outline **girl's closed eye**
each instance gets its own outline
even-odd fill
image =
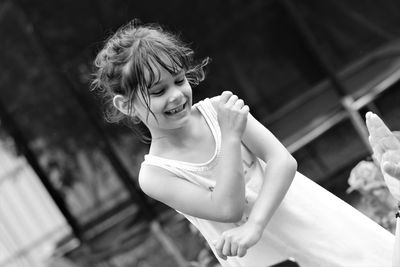
[[[178,85],[182,85],[186,82],[186,78],[185,74],[181,72],[180,74],[176,76],[175,80],[175,84]]]
[[[154,90],[150,92],[150,95],[157,96],[159,96],[163,94],[165,90],[166,89],[162,88],[160,89]]]
[[[177,85],[181,85],[185,83],[186,78],[184,77],[182,78],[180,78],[175,81],[175,82]]]

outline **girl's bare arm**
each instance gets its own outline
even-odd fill
[[[245,130],[242,137],[243,143],[259,158],[267,163],[264,175],[265,178],[257,200],[249,217],[249,221],[260,226],[263,230],[273,214],[281,202],[286,193],[289,188],[297,169],[297,162],[278,139],[264,126],[259,122],[249,113]],[[215,107],[218,100],[218,97],[211,99]]]
[[[235,222],[241,219],[243,213],[245,200],[245,194],[241,153],[241,140],[246,124],[248,112],[248,107],[240,100],[229,92],[224,92],[219,99],[217,104],[218,112],[218,118],[221,129],[222,138],[220,159],[216,168],[216,183],[215,187],[212,191],[193,184],[169,172],[158,167],[150,166],[145,166],[140,170],[139,182],[142,189],[147,195],[164,203],[177,210],[190,215],[201,218],[224,222]]]
[[[291,184],[297,169],[297,162],[276,137],[267,129],[253,117],[249,114],[247,127],[243,137],[243,141],[246,145],[255,155],[263,160],[267,163],[266,165],[263,184],[256,202],[249,217],[248,222],[263,230],[282,201]]]
[[[258,242],[264,229],[283,199],[289,188],[294,177],[297,167],[297,162],[275,136],[249,113],[245,131],[242,140],[245,145],[259,158],[263,160],[267,163],[264,175],[264,179],[257,199],[253,207],[247,222],[241,226],[224,232],[220,239],[216,241],[215,248],[220,257],[224,258],[227,256],[244,256],[248,248]]]
[[[153,198],[179,211],[192,216],[204,219],[222,222],[235,222],[239,220],[242,215],[242,210],[233,208],[233,206],[229,207],[230,203],[229,202],[225,203],[223,199],[210,189],[205,188],[199,185],[194,184],[178,176],[173,173],[159,167],[150,165],[143,165],[140,171],[139,178],[139,184],[144,193]],[[224,176],[228,178],[229,172]]]

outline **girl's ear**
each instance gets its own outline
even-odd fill
[[[128,101],[126,101],[125,97],[121,95],[115,95],[113,99],[113,104],[118,110],[124,114],[129,116],[130,115],[128,109]],[[132,109],[131,112],[132,114]]]

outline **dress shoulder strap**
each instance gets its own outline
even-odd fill
[[[220,125],[219,127],[217,112],[214,107],[210,99],[208,98],[207,98],[201,101],[200,101],[196,104],[198,108],[203,115],[207,122],[214,136],[216,144],[216,150],[217,155],[219,155],[221,146],[221,136]]]
[[[160,168],[164,169],[178,176],[179,177],[186,177],[186,172],[178,167],[177,167],[173,165],[167,163],[169,162],[166,162],[161,158],[145,155],[145,161],[143,161],[141,165],[147,165],[156,166]]]
[[[142,166],[145,165],[156,166],[165,170],[166,170],[180,178],[187,180],[195,184],[202,186],[206,188],[211,188],[215,187],[215,181],[205,178],[197,172],[188,171],[186,168],[182,168],[179,166],[175,166],[174,167],[175,163],[169,164],[167,160],[166,162],[158,158],[147,155],[145,156],[145,160],[146,161],[142,162]]]
[[[208,115],[210,119],[217,121],[217,112],[214,107],[211,101],[211,99],[207,98],[203,99],[205,100],[200,101],[196,104],[195,105],[203,114],[207,114],[207,117]]]

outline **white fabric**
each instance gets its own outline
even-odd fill
[[[392,266],[395,267],[396,267],[400,266],[400,217],[397,217],[396,220],[396,224],[395,241],[393,257],[393,262]],[[399,205],[399,211],[398,211],[400,214],[400,207]]]
[[[394,236],[358,211],[323,188],[301,174],[297,173],[291,186],[283,201],[266,228],[260,241],[254,246],[249,249],[245,257],[230,257],[225,261],[216,256],[223,267],[263,267],[272,265],[293,257],[301,266],[330,267],[328,266],[378,267],[391,266]],[[221,135],[216,113],[209,98],[195,104],[206,120],[214,136],[216,147],[214,156],[204,164],[197,164],[167,159],[147,154],[143,163],[161,167],[188,181],[212,190],[216,183],[213,174],[220,157]],[[242,144],[242,155],[246,186],[246,210],[242,220],[237,223],[223,223],[206,220],[183,214],[203,235],[215,253],[212,241],[217,240],[221,233],[245,222],[257,197],[257,193],[262,184],[264,162],[257,158]]]

